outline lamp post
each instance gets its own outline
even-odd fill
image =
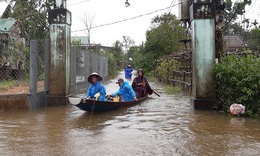
[[[125,7],[129,7],[130,5],[131,4],[127,1],[129,0],[126,0],[125,5]]]

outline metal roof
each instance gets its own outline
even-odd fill
[[[1,32],[0,33],[2,33],[6,31],[10,31],[11,27],[13,26],[16,21],[15,19],[11,18],[3,18],[1,19],[0,20],[0,30]]]

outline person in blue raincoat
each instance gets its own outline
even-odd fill
[[[125,79],[132,79],[132,73],[133,69],[132,69],[131,65],[129,65],[125,67],[125,72],[124,70],[125,74]]]
[[[88,78],[88,82],[91,83],[86,94],[87,99],[93,99],[97,98],[99,102],[100,101],[104,101],[106,100],[105,96],[106,98],[106,90],[104,86],[100,81],[102,81],[102,77],[97,73],[95,72],[91,74],[90,75]]]
[[[124,102],[131,101],[137,101],[138,99],[137,100],[136,95],[131,85],[126,81],[124,81],[121,77],[116,83],[118,84],[120,88],[119,89],[117,92],[113,93],[110,95],[108,95],[108,97],[112,96],[113,97],[117,95],[122,95],[123,99],[122,101],[126,101]]]

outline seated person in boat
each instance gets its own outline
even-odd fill
[[[91,74],[90,75],[88,78],[88,82],[91,83],[86,94],[87,99],[95,99],[99,101],[104,101],[106,100],[105,95],[106,97],[106,90],[104,86],[100,81],[102,81],[102,77],[97,73],[95,72]]]
[[[126,66],[124,73],[125,71],[125,79],[132,79],[132,73],[133,69],[132,69],[131,65],[127,65],[129,66]]]
[[[115,83],[118,84],[120,88],[119,89],[118,91],[110,95],[108,95],[108,97],[112,96],[113,97],[117,95],[122,95],[122,100],[120,100],[125,102],[130,101],[137,101],[136,95],[133,89],[130,84],[126,81],[125,81],[121,78]]]
[[[139,69],[137,72],[138,76],[135,78],[134,79],[132,83],[132,87],[136,93],[138,99],[145,96],[149,94],[150,96],[153,92],[153,91],[150,86],[147,80],[144,76],[144,73],[142,69]]]

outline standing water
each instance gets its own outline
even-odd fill
[[[163,92],[163,86],[151,82],[151,86],[159,92],[162,96],[151,95],[149,99],[138,105],[131,107],[109,112],[93,113],[81,111],[76,107],[71,105],[58,107],[50,107],[34,111],[21,111],[1,112],[0,119],[0,151],[1,155],[65,155],[72,156],[85,155],[111,156],[154,155],[161,155],[165,156],[172,155],[254,155],[260,155],[260,119],[239,118],[211,111],[202,111],[194,110],[190,103],[190,97],[177,95],[168,95]],[[108,94],[118,90],[118,85],[115,84],[116,79],[110,81],[106,86]]]

